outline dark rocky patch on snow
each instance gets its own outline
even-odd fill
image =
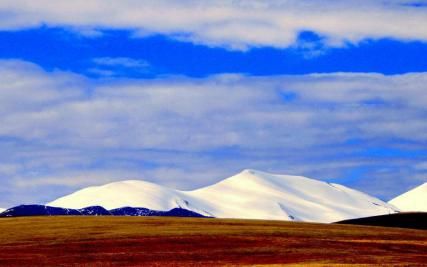
[[[112,213],[104,208],[100,206],[90,206],[92,207],[88,207],[81,209],[77,210],[82,214],[80,215],[97,216],[107,216],[112,215]]]

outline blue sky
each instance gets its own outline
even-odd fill
[[[101,32],[101,36],[94,38],[88,38],[63,28],[38,27],[19,31],[0,31],[0,57],[4,59],[13,58],[32,62],[49,71],[57,69],[74,72],[94,78],[111,75],[132,78],[151,78],[168,75],[182,75],[192,77],[203,77],[224,73],[243,73],[249,75],[267,76],[271,75],[340,72],[375,72],[389,75],[413,72],[421,72],[427,68],[427,44],[418,40],[404,42],[387,38],[376,40],[365,40],[357,44],[348,44],[342,47],[326,47],[322,42],[322,38],[311,31],[299,33],[297,42],[294,46],[286,48],[260,47],[244,51],[229,50],[219,47],[210,47],[172,39],[166,35],[155,35],[142,38],[135,38],[130,30],[106,30]],[[94,58],[124,58],[145,63],[143,68],[129,67],[120,69],[118,65],[102,66]],[[95,69],[107,71],[97,73]]]
[[[144,179],[180,189],[191,189],[210,184],[248,168],[286,174],[301,175],[344,184],[387,200],[427,180],[427,29],[427,11],[424,1],[255,1],[119,1],[46,1],[36,4],[26,0],[0,2],[0,208],[23,203],[44,203],[80,188],[125,179]]]

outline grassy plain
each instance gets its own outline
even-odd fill
[[[240,265],[271,265],[292,264],[298,266],[343,266],[354,264],[364,266],[424,266],[427,262],[427,231],[405,229],[362,226],[317,224],[274,221],[154,217],[25,217],[20,218],[0,218],[0,266],[134,266],[173,266]]]

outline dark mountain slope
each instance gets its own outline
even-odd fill
[[[21,205],[6,210],[0,214],[0,217],[11,217],[34,216],[65,216],[69,215],[80,216],[162,216],[185,217],[206,217],[195,212],[180,208],[175,208],[168,211],[159,211],[142,208],[127,207],[115,209],[109,211],[100,206],[93,206],[80,209],[69,209],[39,205]]]
[[[420,229],[427,230],[427,213],[423,212],[401,212],[403,213],[398,213],[386,215],[375,216],[355,219],[347,220],[336,222],[338,224],[367,225],[372,226],[395,227],[404,228]]]

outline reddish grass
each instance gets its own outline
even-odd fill
[[[311,264],[326,266],[337,264],[365,264],[389,266],[393,265],[410,266],[423,266],[427,261],[427,231],[389,228],[343,225],[313,224],[272,221],[207,219],[136,217],[28,217],[0,219],[0,265],[15,266],[74,266],[78,265],[91,266],[121,266],[142,265],[146,266],[203,265],[236,265],[240,264],[255,265],[292,263],[303,266]]]

